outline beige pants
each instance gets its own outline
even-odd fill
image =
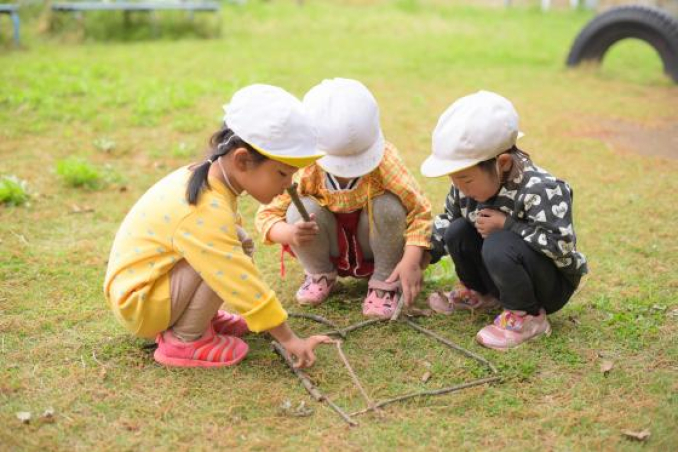
[[[199,339],[207,330],[211,321],[223,303],[219,297],[202,279],[186,260],[180,260],[170,272],[170,292],[171,302],[170,327],[177,338],[185,342],[190,342]]]

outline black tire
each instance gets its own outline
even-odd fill
[[[574,41],[567,59],[567,66],[575,66],[584,61],[601,62],[604,56],[611,46],[622,39],[635,38],[645,41],[657,51],[663,63],[665,73],[678,83],[678,21],[662,10],[652,7],[637,5],[631,5],[613,8],[597,16],[584,27]]]

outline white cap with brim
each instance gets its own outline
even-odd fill
[[[318,136],[318,149],[327,155],[316,162],[323,170],[335,176],[349,178],[359,177],[369,173],[378,167],[383,157],[386,143],[380,125],[379,110],[375,99],[368,89],[361,83],[355,80],[339,78],[325,80],[313,88],[304,96],[303,103],[306,112],[317,130]]]
[[[303,111],[301,102],[295,97],[281,88],[262,84],[254,84],[238,90],[233,96],[229,104],[224,106],[225,113],[224,122],[235,134],[263,155],[269,158],[299,168],[309,165],[326,154],[317,150],[317,136],[311,123]]]
[[[457,99],[441,116],[432,136],[432,154],[421,164],[421,173],[427,177],[439,177],[469,168],[483,161],[488,160],[512,148],[522,134],[518,128],[519,117],[512,103],[500,95],[486,91],[480,91],[474,94]]]

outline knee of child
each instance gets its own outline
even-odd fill
[[[504,230],[494,232],[484,239],[481,252],[483,261],[488,269],[490,271],[503,268],[509,265],[515,265],[515,261],[512,259],[511,254],[506,251],[510,241],[506,234],[513,234],[509,231],[502,231]]]
[[[463,218],[457,218],[451,222],[447,228],[445,229],[443,239],[448,249],[456,248],[457,245],[468,239],[469,233],[477,233],[472,229],[473,227]]]
[[[388,192],[373,199],[372,204],[374,221],[378,223],[383,223],[391,225],[401,223],[404,227],[408,213],[398,197],[391,193]]]

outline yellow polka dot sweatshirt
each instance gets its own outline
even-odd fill
[[[148,190],[133,207],[124,220],[115,238],[110,255],[104,283],[104,293],[117,319],[136,336],[151,338],[169,327],[171,307],[169,273],[176,263],[184,258],[224,302],[242,315],[251,331],[260,332],[276,327],[286,320],[287,314],[274,293],[263,281],[251,258],[244,253],[236,231],[236,226],[240,225],[236,196],[217,179],[209,178],[210,189],[203,191],[196,206],[189,205],[184,197],[191,172],[185,167],[167,176]]]

